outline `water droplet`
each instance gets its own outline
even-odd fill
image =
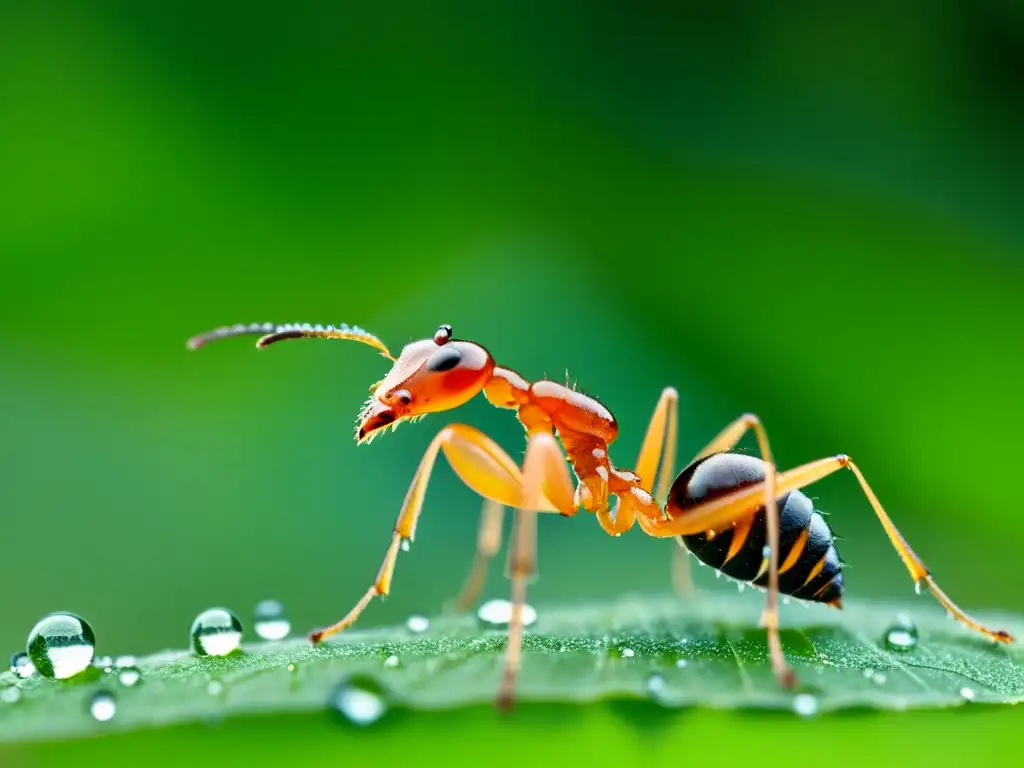
[[[770,545],[764,545],[762,551],[762,556],[765,560],[770,558]]]
[[[116,702],[112,694],[106,691],[98,691],[91,696],[89,700],[89,712],[94,719],[100,722],[106,722],[112,720],[116,713]]]
[[[688,666],[688,659],[681,658],[676,660],[675,665],[678,668],[684,668]]]
[[[242,635],[242,624],[235,614],[225,608],[211,608],[198,615],[191,626],[191,646],[197,656],[226,656],[239,648]]]
[[[258,636],[264,640],[273,641],[281,640],[288,636],[291,630],[291,624],[286,615],[284,607],[278,600],[261,600],[254,608],[254,628]]]
[[[920,581],[916,581],[914,585],[915,593],[919,595],[922,593],[922,584]]]
[[[358,726],[366,726],[375,723],[387,712],[388,704],[384,688],[376,680],[363,676],[355,676],[344,681],[333,690],[330,697],[330,704],[346,721]]]
[[[117,676],[118,682],[125,687],[132,687],[140,681],[141,677],[141,671],[135,666],[118,667]]]
[[[657,673],[653,673],[647,678],[646,687],[652,699],[659,702],[663,701],[668,688],[667,682],[663,676]]]
[[[399,658],[395,655],[391,655],[384,660],[384,666],[390,668],[395,668],[399,666],[400,662]]]
[[[959,692],[960,696],[967,701],[973,701],[976,696],[976,692],[972,689],[968,687],[962,687]]]
[[[912,650],[918,643],[918,632],[916,626],[910,616],[904,613],[900,613],[893,624],[887,629],[884,639],[886,647],[890,650],[902,652]]]
[[[17,678],[26,679],[32,676],[35,672],[35,667],[27,653],[23,652],[18,652],[12,655],[10,665],[11,671]]]
[[[879,685],[883,684],[888,680],[885,674],[879,672],[875,672],[871,677],[872,681]]]
[[[44,618],[33,627],[28,637],[27,646],[27,653],[36,670],[47,678],[66,679],[85,671],[91,665],[95,651],[95,636],[89,624],[79,616],[68,613],[53,613]]]
[[[410,551],[411,545],[410,540],[406,538],[402,538],[400,542],[400,549],[406,552]]]
[[[415,614],[408,617],[406,621],[406,626],[409,631],[418,634],[426,632],[430,626],[429,620],[426,616]]]
[[[10,686],[0,691],[0,701],[9,704],[14,704],[20,701],[22,694],[20,689],[16,686]]]
[[[112,670],[114,662],[112,656],[99,656],[94,659],[93,666],[97,668],[102,669],[106,672],[110,672]]]
[[[223,694],[225,690],[224,684],[218,680],[211,680],[207,686],[207,693],[211,696],[219,696]]]
[[[500,628],[507,627],[511,621],[512,611],[512,602],[502,599],[496,599],[483,603],[477,611],[477,617],[482,626],[489,628]],[[521,615],[524,626],[530,626],[536,622],[537,612],[531,605],[524,604],[521,611]]]
[[[117,657],[114,662],[114,667],[119,668],[133,667],[137,666],[137,661],[135,656],[131,655],[122,655]]]
[[[619,650],[619,654],[621,658],[632,658],[636,655],[633,649],[626,647]]]
[[[871,668],[865,668],[862,673],[865,678],[869,678],[870,679],[874,674],[874,670]]]
[[[804,693],[794,697],[793,704],[793,708],[796,713],[803,717],[809,717],[817,714],[819,707],[819,703],[816,697],[810,694]]]
[[[287,670],[292,673],[296,672],[297,668],[297,666],[295,663],[291,663],[287,665]]]

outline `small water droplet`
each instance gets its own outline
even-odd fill
[[[681,658],[676,660],[675,665],[678,668],[684,668],[688,666],[688,659]]]
[[[976,692],[972,689],[968,687],[962,687],[959,692],[962,698],[968,701],[973,701],[976,696]]]
[[[32,628],[27,640],[27,653],[36,670],[47,678],[66,679],[78,674],[89,668],[95,652],[95,636],[89,624],[79,616],[68,613],[54,613],[45,617]]]
[[[207,686],[207,693],[211,696],[219,696],[223,694],[225,690],[224,684],[218,680],[211,680]]]
[[[242,625],[235,613],[223,608],[211,608],[198,615],[191,626],[191,648],[197,656],[226,656],[239,648],[242,636]]]
[[[429,629],[430,625],[429,619],[425,616],[418,614],[412,614],[406,621],[406,628],[411,632],[418,634],[424,633]]]
[[[632,658],[636,655],[633,649],[626,647],[619,650],[619,654],[621,658]]]
[[[122,655],[115,658],[114,665],[117,668],[137,667],[137,660],[135,656],[131,655]]]
[[[384,666],[390,668],[397,668],[400,664],[399,656],[391,655],[386,658],[384,662]]]
[[[809,717],[817,714],[819,707],[819,703],[816,697],[810,694],[804,693],[794,697],[793,704],[793,708],[796,713],[803,717]]]
[[[744,582],[737,582],[737,584],[738,592],[742,593],[744,591],[745,587],[746,586]]]
[[[140,681],[141,677],[141,671],[135,666],[118,667],[117,674],[118,682],[125,687],[132,687]]]
[[[920,581],[916,581],[914,585],[915,593],[919,595],[922,593],[922,584]]]
[[[116,702],[112,694],[106,691],[98,691],[91,696],[89,700],[89,712],[94,719],[100,722],[106,722],[111,720],[115,716],[117,707]]]
[[[409,538],[402,538],[400,542],[400,549],[405,552],[409,552],[411,548],[411,544]]]
[[[254,628],[258,636],[264,640],[273,641],[281,640],[287,637],[291,630],[291,624],[286,615],[283,604],[277,600],[267,599],[259,602],[254,608]]]
[[[886,675],[880,672],[876,672],[871,677],[872,681],[879,685],[884,684],[887,680]]]
[[[512,611],[512,601],[501,599],[496,599],[483,603],[477,611],[477,617],[482,626],[489,628],[500,628],[507,627],[511,621]],[[521,615],[524,626],[530,626],[536,622],[537,612],[531,605],[524,604],[521,611]]]
[[[12,673],[17,677],[21,679],[26,679],[32,676],[35,672],[35,667],[27,653],[23,652],[17,652],[11,656],[10,668]]]
[[[715,575],[716,579],[720,579],[722,575],[722,572],[717,570],[715,570]]]
[[[667,682],[663,676],[657,673],[653,673],[647,678],[646,687],[652,699],[656,701],[663,701],[665,693],[667,692],[668,686]]]
[[[764,545],[762,551],[762,556],[765,560],[770,558],[770,545]]]
[[[871,668],[865,668],[862,673],[865,678],[871,678],[874,674],[874,670]]]
[[[893,624],[886,631],[884,642],[885,646],[890,650],[902,652],[912,650],[918,643],[918,630],[911,617],[904,613],[900,613]]]
[[[294,663],[289,663],[287,667],[287,669],[290,673],[294,673],[297,669],[297,665]]]
[[[0,701],[9,704],[14,704],[20,701],[22,694],[20,689],[16,686],[9,686],[0,691]]]
[[[97,668],[102,669],[106,672],[110,672],[113,668],[114,662],[112,657],[108,655],[104,656],[99,656],[94,659],[93,666]]]
[[[377,680],[363,676],[355,676],[344,681],[333,690],[330,697],[330,705],[348,722],[358,726],[366,726],[371,725],[381,719],[388,710],[387,696],[383,687]]]

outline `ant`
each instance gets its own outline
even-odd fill
[[[372,600],[389,594],[398,553],[413,541],[428,482],[439,453],[443,453],[461,480],[484,499],[474,568],[459,600],[460,608],[472,603],[482,584],[484,568],[500,547],[503,508],[515,509],[508,565],[512,602],[505,667],[496,703],[504,709],[513,704],[515,680],[521,660],[526,584],[536,573],[536,513],[553,511],[572,518],[582,507],[609,535],[618,536],[636,525],[651,537],[677,539],[677,557],[687,549],[701,561],[734,578],[767,590],[761,624],[766,631],[772,669],[781,686],[792,689],[797,678],[784,659],[779,635],[778,594],[841,608],[845,583],[833,533],[801,489],[843,468],[851,470],[919,591],[923,583],[954,619],[997,642],[1013,642],[1008,631],[990,629],[963,612],[942,590],[892,522],[856,464],[846,455],[831,456],[777,474],[766,431],[757,415],[745,414],[727,426],[669,483],[674,465],[678,393],[671,386],[662,390],[633,471],[614,467],[607,450],[618,434],[618,424],[609,410],[594,398],[551,380],[529,381],[511,369],[499,366],[481,344],[452,338],[451,325],[441,325],[430,338],[412,341],[395,358],[378,338],[358,327],[299,324],[240,324],[192,337],[187,346],[193,350],[213,340],[242,335],[259,335],[257,349],[288,339],[315,338],[357,341],[375,348],[394,365],[384,378],[371,387],[372,394],[357,417],[356,444],[370,443],[384,428],[459,407],[482,391],[492,406],[513,410],[526,432],[527,447],[521,469],[493,440],[471,426],[451,422],[436,435],[420,462],[400,510],[386,554],[375,581],[343,619],[308,636],[314,644],[352,625]],[[751,429],[757,440],[761,458],[730,452]],[[573,484],[566,458],[577,480]]]

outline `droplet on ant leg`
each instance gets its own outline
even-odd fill
[[[449,324],[442,324],[435,332],[433,336],[433,340],[438,346],[442,346],[446,344],[451,340],[452,328]]]

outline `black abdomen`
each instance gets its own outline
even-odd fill
[[[797,490],[778,497],[780,516],[779,592],[806,600],[839,605],[843,592],[842,568],[830,528],[805,494]],[[764,548],[767,542],[766,510],[760,505],[750,520],[739,522],[725,530],[682,536],[687,548],[704,563],[736,579],[764,587],[768,583],[767,558]],[[758,458],[739,454],[719,453],[693,462],[676,477],[669,496],[669,504],[676,518],[699,503],[760,482],[765,478],[764,462]]]

